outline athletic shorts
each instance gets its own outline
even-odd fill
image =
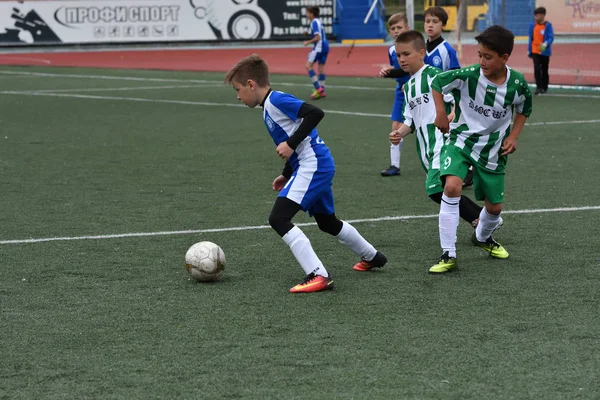
[[[403,93],[401,89],[396,89],[395,98],[391,115],[390,120],[394,121],[404,122],[403,113],[403,109],[405,98]]]
[[[441,156],[441,176],[451,175],[459,177],[464,180],[466,176],[469,166],[473,166],[473,182],[475,197],[477,200],[482,201],[486,199],[493,204],[503,203],[504,199],[504,181],[505,173],[489,170],[473,160],[464,150],[456,146],[446,144],[442,147]]]
[[[326,64],[326,61],[328,56],[328,52],[318,52],[314,50],[311,50],[308,56],[308,62],[313,63],[318,63],[322,65]]]
[[[430,196],[434,194],[443,192],[443,186],[441,178],[439,169],[431,169],[427,171],[427,175],[426,179],[425,184],[426,191],[428,196]]]
[[[305,171],[301,168],[295,171],[284,187],[280,192],[278,196],[288,198],[301,206],[302,210],[308,212],[310,216],[317,214],[322,214],[329,215],[334,213],[334,201],[332,189],[332,183],[335,171],[319,172]]]

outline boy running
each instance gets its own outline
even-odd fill
[[[473,167],[476,200],[485,200],[485,206],[480,213],[479,222],[472,238],[473,243],[487,251],[491,257],[505,259],[510,255],[501,245],[492,238],[492,234],[501,222],[500,216],[504,199],[504,179],[507,156],[515,151],[517,140],[526,121],[532,111],[532,97],[526,81],[521,73],[513,70],[506,65],[514,46],[514,35],[502,26],[494,25],[475,38],[479,45],[479,64],[437,75],[432,82],[433,96],[436,108],[435,126],[443,133],[450,133],[442,149],[441,174],[445,182],[439,216],[439,234],[443,253],[438,262],[429,269],[429,273],[443,273],[451,271],[457,267],[456,249],[455,245],[459,214],[459,201],[461,197],[463,181],[469,167]],[[446,115],[442,93],[454,96],[456,117],[450,125]]]
[[[301,283],[291,288],[289,292],[296,293],[315,292],[333,288],[333,280],[314,251],[309,240],[300,228],[292,224],[291,220],[301,210],[306,211],[315,218],[319,229],[334,236],[363,259],[353,267],[359,271],[366,271],[378,267],[383,267],[387,261],[386,257],[365,240],[353,226],[335,216],[332,183],[335,172],[335,164],[329,149],[319,136],[316,127],[324,115],[323,111],[288,94],[271,90],[268,67],[265,61],[257,55],[251,55],[239,61],[225,76],[225,82],[232,85],[237,93],[237,98],[251,108],[258,106],[263,107],[263,121],[276,146],[276,153],[286,161],[283,171],[273,182],[272,189],[280,192],[269,216],[269,223],[288,246],[307,276]]]

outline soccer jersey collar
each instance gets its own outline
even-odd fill
[[[264,104],[266,101],[266,100],[272,92],[273,91],[270,87],[267,93],[261,103],[260,106],[264,108]]]
[[[480,78],[484,79],[484,80],[487,84],[492,85],[498,87],[502,87],[506,86],[510,78],[511,71],[510,66],[509,68],[507,64],[505,67],[507,72],[505,81],[501,84],[497,84],[491,81],[483,74],[483,71],[480,66]]]
[[[444,40],[442,36],[440,36],[440,37],[432,41],[427,40],[427,52],[429,53],[434,50],[437,46],[441,44]]]

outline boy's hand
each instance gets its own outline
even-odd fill
[[[435,126],[444,134],[449,132],[449,123],[448,116],[444,113],[442,114],[436,113],[436,117],[434,123]]]
[[[284,141],[277,146],[276,151],[278,155],[282,158],[287,160],[293,153],[295,151]]]
[[[504,156],[515,152],[516,150],[516,145],[517,139],[514,138],[509,135],[505,140],[503,145],[502,147],[502,151],[501,155]]]
[[[307,46],[311,44],[311,42],[307,40],[308,41],[304,41],[303,44],[305,46]]]
[[[392,69],[392,67],[390,66],[383,66],[379,73],[380,78],[381,77],[386,77]]]
[[[389,139],[392,144],[397,145],[399,144],[402,139],[399,132],[396,130],[394,131],[392,131],[389,135]]]
[[[281,191],[285,185],[287,183],[288,179],[282,175],[280,175],[273,181],[272,186],[273,190],[277,191]]]

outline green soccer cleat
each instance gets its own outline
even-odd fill
[[[457,261],[455,257],[450,257],[447,251],[442,254],[442,255],[436,264],[429,269],[429,273],[437,274],[450,272],[457,268]]]
[[[505,259],[509,257],[509,254],[503,246],[494,240],[491,236],[484,242],[480,242],[477,238],[475,232],[474,232],[471,239],[472,243],[477,246],[480,247],[489,253],[490,257],[501,259]]]

